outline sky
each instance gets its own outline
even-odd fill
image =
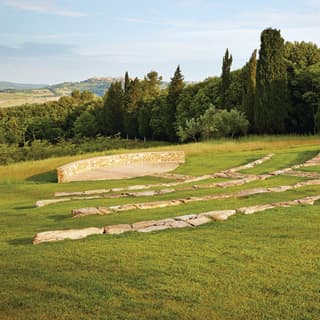
[[[254,0],[163,0],[159,1],[145,0],[44,0],[0,0],[0,80],[24,83],[37,83],[52,84],[67,81],[79,81],[92,77],[123,76],[126,70],[131,77],[142,77],[152,70],[157,71],[165,80],[169,80],[179,63],[186,81],[199,81],[211,76],[218,76],[221,72],[222,58],[227,47],[233,56],[232,70],[244,65],[254,49],[259,48],[261,31],[269,27],[280,29],[285,41],[311,41],[320,46],[320,0],[270,0],[266,1]]]

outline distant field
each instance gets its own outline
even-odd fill
[[[47,89],[33,89],[35,90],[30,90],[10,92],[0,92],[0,108],[5,108],[22,105],[22,104],[41,103],[45,103],[43,102],[58,100],[61,96],[57,96],[51,91]]]
[[[252,188],[291,185],[307,179],[283,175],[234,187],[203,189],[191,191],[182,190],[161,196],[109,199],[74,200],[41,208],[35,208],[35,202],[40,199],[52,198],[55,191],[79,191],[164,182],[160,177],[143,177],[125,180],[77,182],[60,185],[56,183],[55,168],[70,161],[104,153],[96,153],[0,166],[0,320],[35,319],[104,319],[113,320],[120,319],[235,320],[289,320],[296,319],[312,320],[319,319],[320,309],[320,259],[320,202],[313,206],[301,205],[289,208],[279,207],[251,215],[238,214],[222,222],[213,222],[194,228],[172,229],[145,234],[134,232],[117,235],[96,235],[80,240],[32,245],[32,238],[37,232],[60,229],[98,227],[115,224],[132,223],[144,220],[156,220],[187,214],[291,200],[320,194],[320,186],[309,186],[278,193],[274,192],[227,199],[187,203],[173,207],[143,210],[133,210],[103,215],[71,218],[71,209],[95,206],[112,206],[161,200],[174,200],[182,197],[201,196],[231,192]],[[210,141],[205,143],[159,147],[152,150],[184,150],[186,154],[186,163],[177,169],[175,173],[199,176],[216,172],[251,162],[270,153],[275,155],[264,163],[246,171],[250,174],[261,174],[302,163],[320,153],[320,137],[256,137],[251,139]],[[307,170],[319,172],[319,165]],[[119,149],[108,154],[128,151]]]

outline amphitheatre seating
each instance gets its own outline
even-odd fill
[[[183,151],[172,151],[168,152],[155,152],[133,153],[129,153],[107,156],[97,157],[81,160],[67,164],[58,168],[57,170],[58,182],[61,183],[75,181],[102,180],[113,179],[123,179],[132,177],[149,175],[171,171],[177,168],[181,164],[185,162],[185,155]]]
[[[73,216],[80,217],[86,215],[98,214],[100,215],[116,213],[129,210],[138,209],[148,209],[161,208],[169,206],[177,206],[186,203],[198,201],[206,201],[220,199],[226,199],[232,197],[246,197],[258,194],[272,192],[283,192],[296,189],[307,186],[313,186],[320,185],[319,173],[299,171],[295,169],[316,165],[320,165],[320,156],[318,155],[312,159],[302,164],[261,175],[249,175],[237,172],[247,168],[251,168],[270,159],[272,155],[267,156],[246,165],[234,168],[210,175],[195,177],[176,175],[176,182],[164,184],[140,185],[121,188],[94,190],[90,190],[82,192],[64,193],[55,193],[56,199],[42,200],[44,206],[55,202],[68,201],[79,199],[99,199],[105,197],[110,192],[135,191],[112,195],[110,193],[110,198],[114,197],[135,196],[152,196],[183,190],[194,190],[201,187],[196,185],[186,189],[172,188],[174,186],[201,180],[218,177],[237,179],[220,183],[223,188],[239,185],[258,180],[263,180],[280,175],[290,175],[310,179],[296,183],[292,185],[279,186],[266,188],[256,188],[238,191],[232,193],[218,194],[211,194],[204,196],[183,198],[164,201],[156,201],[143,203],[127,204],[117,206],[103,207],[92,207],[72,210]],[[195,227],[214,221],[225,220],[236,214],[250,214],[280,207],[290,207],[300,205],[313,205],[316,201],[320,200],[320,195],[314,195],[294,200],[277,202],[225,210],[219,210],[194,214],[185,215],[161,220],[139,221],[132,224],[108,225],[103,228],[92,228],[48,231],[36,234],[33,243],[36,244],[51,241],[57,241],[67,239],[81,239],[94,234],[119,234],[131,231],[143,232],[143,233],[174,228]],[[139,191],[140,190],[149,189],[156,186],[162,186],[171,187],[170,189]],[[207,188],[219,186],[219,182],[208,185],[203,185]]]

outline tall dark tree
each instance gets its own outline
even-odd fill
[[[258,133],[283,133],[285,129],[285,123],[288,112],[288,91],[286,65],[284,59],[284,39],[282,38],[279,30],[268,28],[263,31],[261,35],[261,46],[259,52],[259,59],[257,65],[257,80],[254,112],[255,126]]]
[[[123,116],[124,98],[124,94],[121,82],[112,83],[109,89],[104,98],[104,103],[102,115],[103,117],[103,125],[104,123],[103,133],[107,135],[112,135],[123,132]]]
[[[221,93],[220,91],[221,97],[221,102],[220,104],[221,108],[226,109],[230,109],[231,107],[232,106],[228,106],[228,90],[230,86],[231,81],[230,78],[230,74],[232,62],[232,55],[230,54],[228,49],[226,49],[225,56],[224,54],[222,67],[221,82]]]
[[[130,85],[130,79],[127,71],[125,74],[124,86],[124,90],[126,94],[127,93],[129,89]]]
[[[250,126],[250,131],[252,131],[254,122],[254,105],[256,89],[256,80],[257,58],[257,50],[254,50],[249,61],[243,69],[243,91],[242,106],[242,110],[245,114],[249,122]]]
[[[175,124],[176,124],[176,116],[177,106],[179,102],[179,98],[182,92],[185,85],[183,76],[180,69],[180,65],[178,65],[169,85],[168,92],[166,108],[165,117],[165,125],[166,129],[167,139],[171,141],[175,141],[177,140]]]

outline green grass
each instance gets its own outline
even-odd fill
[[[177,229],[147,234],[131,233],[115,236],[92,236],[82,240],[40,244],[34,247],[31,243],[33,236],[40,231],[70,228],[77,228],[164,218],[219,209],[230,209],[244,206],[296,199],[320,193],[320,186],[310,186],[281,193],[261,194],[243,198],[190,203],[181,206],[150,210],[135,210],[107,216],[93,216],[74,219],[70,213],[72,208],[93,205],[109,205],[179,198],[190,195],[201,195],[233,192],[261,186],[266,187],[292,184],[306,179],[288,176],[279,176],[263,181],[256,181],[242,186],[224,189],[217,188],[197,190],[193,192],[183,191],[156,197],[74,201],[42,208],[33,208],[36,200],[52,197],[55,191],[76,191],[169,181],[160,178],[146,177],[116,181],[81,182],[59,185],[54,182],[54,167],[81,157],[66,157],[0,167],[0,289],[0,319],[197,319],[308,319],[313,320],[318,318],[320,313],[320,257],[320,204],[274,209],[248,216],[236,215],[223,222],[208,224],[197,228]],[[273,159],[249,171],[253,173],[263,173],[300,163],[312,157],[320,151],[319,138],[273,138],[267,137],[260,140],[256,138],[237,141],[222,141],[162,148],[186,150],[187,163],[177,169],[178,173],[197,175],[212,173],[255,160],[271,152],[276,153]]]

